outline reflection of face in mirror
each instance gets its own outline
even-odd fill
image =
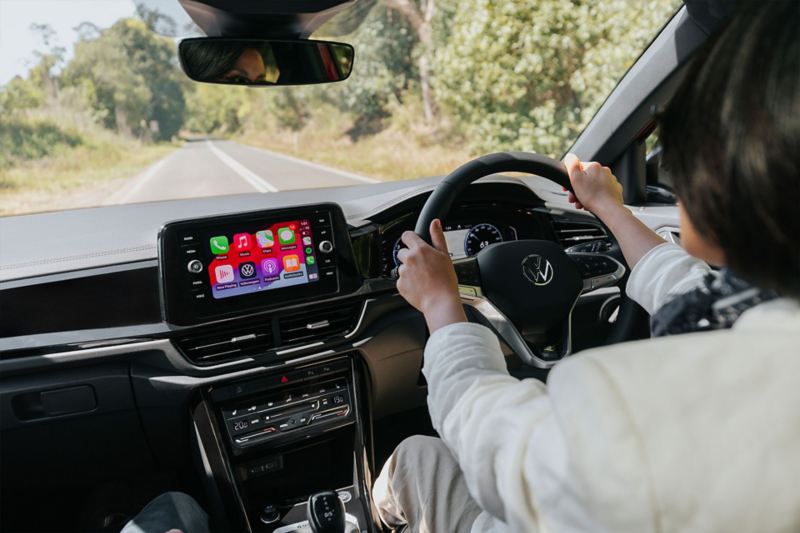
[[[222,81],[238,83],[244,81],[248,81],[251,83],[262,83],[266,81],[266,69],[262,55],[255,48],[247,48],[241,54],[231,70],[224,74],[220,79]]]
[[[189,77],[196,81],[234,85],[295,85],[336,82],[347,78],[352,68],[353,49],[348,45],[318,41],[298,40],[234,40],[213,39],[191,39],[183,41],[180,46],[180,55],[182,66]]]
[[[194,46],[188,47],[184,53],[188,63],[191,67],[193,77],[203,81],[244,85],[257,84],[276,84],[280,76],[280,71],[270,46],[266,45],[255,47],[251,45],[239,43],[219,43],[213,47]]]

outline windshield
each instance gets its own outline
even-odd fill
[[[180,38],[202,35],[176,0],[1,0],[0,5],[0,215],[198,197],[347,185],[444,175],[473,156],[500,150],[532,151],[558,157],[569,147],[615,85],[680,5],[680,0],[602,1],[524,0],[361,0],[322,27],[314,36],[351,43],[356,51],[353,73],[345,82],[315,86],[254,88],[201,84],[189,80],[180,69],[175,51]]]

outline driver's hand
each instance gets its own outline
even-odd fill
[[[397,257],[402,264],[398,270],[399,275],[397,286],[399,293],[414,307],[424,314],[431,333],[446,325],[467,320],[459,297],[457,277],[448,252],[441,221],[437,219],[432,222],[430,228],[432,247],[412,231],[403,232],[402,241],[407,247],[398,252]]]
[[[592,212],[602,220],[606,216],[614,211],[624,207],[622,187],[609,168],[596,162],[583,163],[573,154],[568,154],[564,160],[574,192],[569,193],[568,200],[580,209],[585,209]]]

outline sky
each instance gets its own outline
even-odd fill
[[[31,66],[34,50],[44,51],[44,47],[39,36],[30,30],[31,23],[48,24],[56,31],[55,44],[66,48],[66,59],[71,58],[73,46],[78,37],[74,29],[82,22],[88,21],[102,28],[108,27],[120,18],[134,15],[136,3],[132,0],[0,0],[0,85],[4,84],[17,75],[25,75]],[[175,17],[184,17],[187,22],[189,17],[182,10],[176,0],[136,0],[152,8],[156,8]]]

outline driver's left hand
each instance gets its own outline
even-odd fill
[[[398,270],[399,275],[397,286],[399,293],[414,307],[424,314],[431,333],[448,324],[467,321],[460,299],[456,274],[448,252],[441,221],[437,219],[431,222],[430,231],[433,247],[412,231],[403,232],[402,241],[407,247],[398,252],[397,257],[402,264]]]

